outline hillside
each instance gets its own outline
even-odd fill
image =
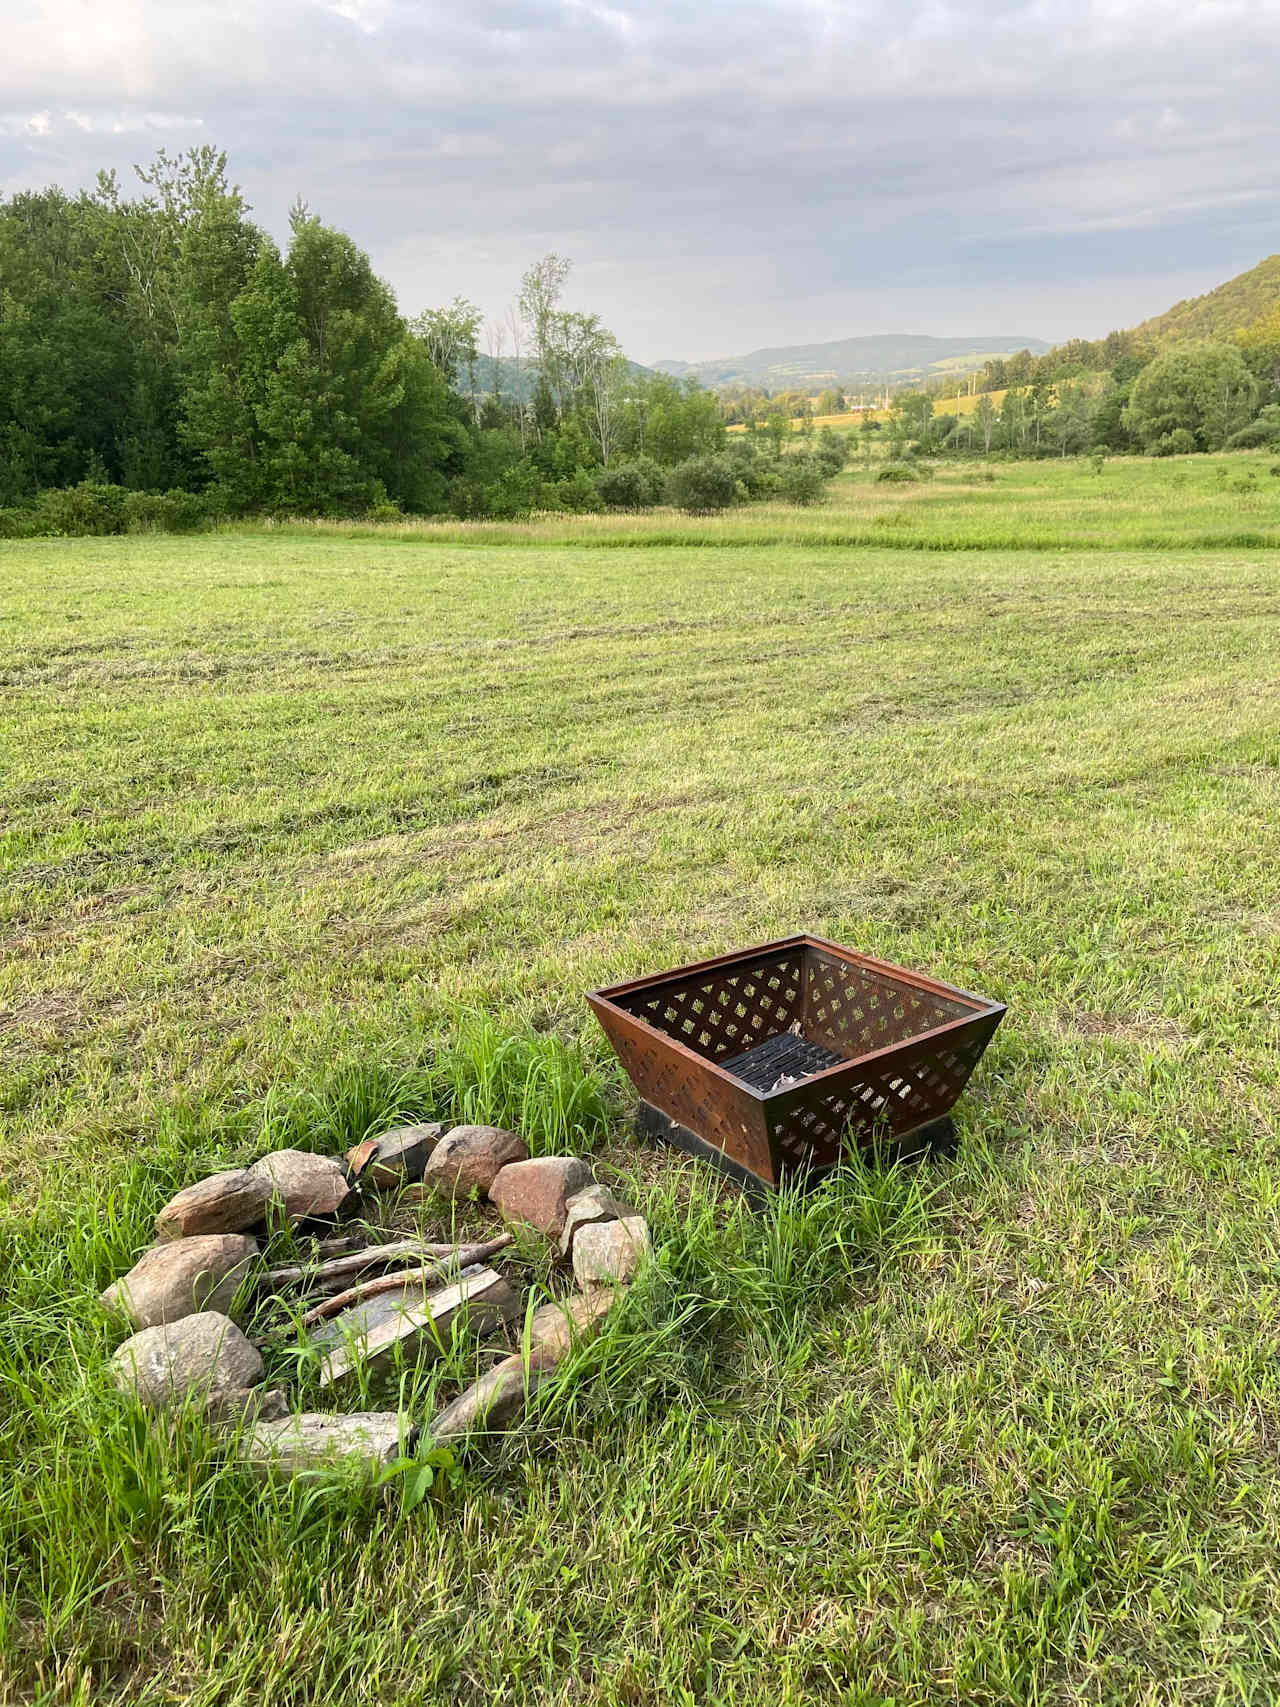
[[[1273,254],[1248,271],[1226,282],[1200,297],[1181,301],[1162,314],[1143,322],[1132,330],[1158,343],[1190,338],[1224,338],[1251,325],[1280,301],[1280,254]]]
[[[988,357],[1010,354],[1025,348],[1040,355],[1051,347],[1044,340],[1022,337],[981,336],[945,338],[905,334],[878,334],[810,344],[760,349],[741,356],[692,363],[669,361],[652,364],[659,371],[680,377],[693,376],[710,386],[749,385],[774,389],[816,387],[833,383],[847,385],[903,384],[945,371],[979,369]]]

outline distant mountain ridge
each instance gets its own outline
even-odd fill
[[[1223,339],[1252,325],[1280,300],[1280,254],[1272,254],[1249,270],[1231,279],[1200,297],[1181,301],[1163,313],[1142,322],[1131,330],[1158,343],[1190,338]]]
[[[909,334],[878,334],[807,344],[760,349],[741,356],[696,362],[663,361],[652,364],[655,370],[678,377],[693,377],[710,387],[734,385],[763,386],[773,390],[831,385],[854,386],[905,384],[944,371],[980,369],[988,357],[1009,355],[1026,348],[1038,356],[1052,347],[1044,340],[1025,337],[985,336],[944,338]]]

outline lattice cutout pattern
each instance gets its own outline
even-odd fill
[[[880,1071],[870,1070],[837,1091],[791,1109],[773,1121],[773,1149],[784,1167],[828,1167],[838,1161],[846,1138],[865,1143],[879,1134],[889,1137],[912,1130],[948,1112],[968,1080],[987,1043],[990,1028],[984,1027],[950,1045],[919,1053],[913,1061],[886,1062]]]
[[[838,1162],[848,1143],[909,1132],[949,1112],[972,1072],[1001,1016],[978,1004],[916,988],[888,972],[840,959],[811,944],[780,946],[749,962],[673,974],[658,984],[614,994],[615,1019],[603,1021],[636,1088],[648,1102],[756,1174],[769,1180],[792,1168],[826,1168]],[[773,1055],[760,1047],[775,1038],[782,1050],[794,1038],[811,1073],[822,1054],[803,1045],[819,1045],[845,1063],[791,1087],[760,1084],[755,1091],[735,1077],[734,1057],[758,1062]],[[925,1042],[924,1033],[967,1018],[946,1036]],[[861,1058],[879,1051],[882,1058],[858,1065]]]
[[[972,1011],[963,1004],[892,979],[878,971],[813,953],[809,955],[805,970],[805,996],[804,1035],[824,1044],[849,1060],[896,1043],[906,1041]]]
[[[746,1162],[745,1146],[752,1145],[767,1154],[766,1134],[757,1109],[744,1111],[734,1106],[733,1098],[701,1068],[694,1068],[671,1054],[661,1041],[633,1035],[620,1042],[620,1053],[630,1077],[647,1101],[705,1140]]]
[[[781,958],[712,972],[683,984],[665,984],[652,991],[639,991],[619,999],[620,1006],[709,1060],[740,1054],[802,1020],[805,974],[802,950]]]

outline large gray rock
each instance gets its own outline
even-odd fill
[[[279,1420],[263,1420],[240,1436],[237,1449],[241,1461],[263,1476],[291,1477],[355,1466],[373,1477],[408,1452],[417,1431],[406,1416],[393,1412],[362,1412],[358,1413],[302,1413]]]
[[[438,1142],[427,1161],[424,1172],[424,1187],[434,1193],[449,1198],[466,1198],[474,1192],[486,1194],[501,1170],[508,1165],[529,1159],[527,1147],[516,1134],[495,1127],[474,1125],[454,1127]]]
[[[560,1237],[560,1252],[563,1257],[571,1257],[575,1235],[579,1227],[634,1216],[635,1210],[618,1199],[606,1185],[592,1184],[572,1196],[567,1202],[564,1222]]]
[[[332,1158],[293,1149],[283,1149],[268,1154],[252,1165],[250,1172],[266,1183],[271,1200],[282,1203],[288,1219],[295,1222],[315,1217],[331,1216],[342,1206],[351,1192],[344,1167]]]
[[[568,1200],[590,1183],[591,1173],[587,1164],[579,1158],[555,1156],[515,1162],[502,1167],[490,1186],[488,1195],[506,1221],[529,1225],[550,1238],[558,1239],[564,1227]]]
[[[257,1242],[242,1234],[204,1234],[158,1245],[145,1252],[133,1268],[102,1294],[102,1303],[110,1310],[122,1312],[138,1330],[176,1321],[204,1309],[226,1314],[258,1250]]]
[[[114,1377],[121,1390],[132,1392],[142,1405],[160,1409],[176,1406],[193,1396],[215,1403],[234,1390],[255,1386],[263,1378],[263,1363],[257,1351],[228,1317],[213,1311],[191,1315],[175,1323],[146,1328],[121,1344],[112,1360]]]
[[[630,1282],[652,1247],[646,1220],[639,1215],[582,1227],[577,1231],[573,1244],[573,1265],[575,1277],[582,1288],[598,1285]]]
[[[216,1174],[179,1191],[156,1216],[155,1227],[159,1240],[172,1240],[199,1235],[238,1232],[258,1224],[263,1220],[270,1195],[270,1184],[250,1169],[231,1169]]]
[[[422,1180],[428,1158],[447,1130],[443,1123],[426,1123],[398,1127],[347,1152],[348,1164],[361,1180],[380,1189],[388,1189]]]
[[[610,1286],[591,1287],[564,1300],[553,1300],[535,1310],[529,1319],[528,1336],[530,1349],[537,1352],[548,1363],[560,1362],[576,1342],[592,1337],[618,1296],[618,1290]]]
[[[527,1360],[519,1354],[506,1358],[436,1415],[428,1426],[427,1432],[434,1445],[461,1439],[478,1431],[493,1433],[505,1430],[522,1415],[528,1398],[554,1366],[554,1360],[547,1353],[534,1351]]]

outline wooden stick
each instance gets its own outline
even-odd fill
[[[301,1326],[307,1328],[369,1298],[393,1291],[420,1281],[424,1286],[447,1277],[453,1265],[440,1262],[403,1270],[368,1281],[361,1282],[315,1306],[302,1317]],[[476,1264],[463,1263],[461,1267],[463,1272],[479,1264],[479,1258]],[[488,1247],[478,1245],[474,1250],[487,1252]]]
[[[511,1234],[505,1234],[480,1244],[456,1245],[433,1244],[414,1239],[374,1246],[315,1265],[291,1266],[270,1271],[266,1278],[269,1284],[276,1286],[302,1281],[320,1284],[359,1273],[363,1269],[411,1258],[463,1263],[480,1261],[507,1247],[512,1241]]]

